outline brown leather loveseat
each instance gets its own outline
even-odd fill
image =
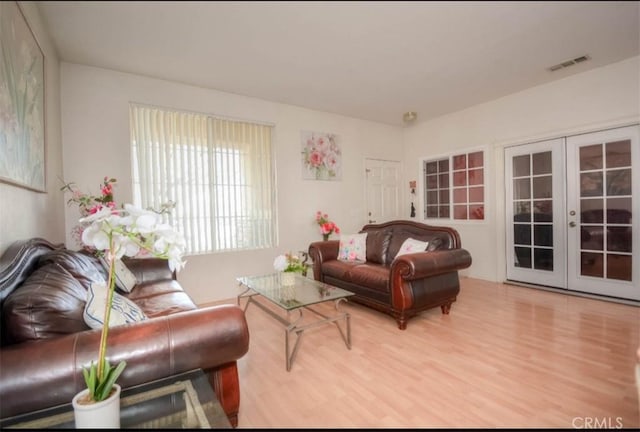
[[[406,329],[408,319],[427,309],[439,306],[444,314],[448,313],[460,290],[458,271],[471,265],[472,260],[468,251],[461,248],[461,241],[458,232],[452,228],[428,225],[412,221],[398,220],[379,224],[370,224],[363,227],[360,233],[366,233],[366,261],[346,261],[338,259],[339,240],[313,242],[309,247],[309,254],[313,261],[314,279],[348,290],[356,294],[352,300],[391,315],[395,318],[400,329]],[[396,257],[403,243],[408,238],[428,242],[427,248],[424,252],[411,253]]]
[[[92,330],[84,323],[83,314],[88,287],[100,274],[106,279],[106,272],[95,256],[54,245],[43,239],[33,239],[13,243],[0,258],[0,291],[2,334],[0,353],[0,417],[5,418],[28,412],[71,402],[74,395],[85,387],[81,370],[97,357],[101,329]],[[205,371],[232,425],[237,427],[240,393],[237,360],[248,352],[249,334],[243,311],[233,304],[198,308],[183,290],[164,259],[123,259],[136,278],[137,283],[130,293],[121,293],[141,308],[148,319],[143,321],[112,327],[109,333],[107,356],[112,365],[126,360],[127,366],[117,382],[124,388],[199,368]]]

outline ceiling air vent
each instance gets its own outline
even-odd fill
[[[552,72],[583,62],[588,60],[591,58],[587,55],[583,55],[574,59],[562,62],[562,63],[549,67],[548,70]]]

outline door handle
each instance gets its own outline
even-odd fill
[[[574,227],[576,226],[576,222],[572,221],[570,223],[569,221],[569,225],[570,227]]]
[[[377,221],[373,220],[370,220],[367,222],[371,223],[375,223]]]

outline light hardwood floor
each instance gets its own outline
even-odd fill
[[[477,428],[502,427],[582,428],[587,426],[636,428],[640,426],[638,395],[634,374],[636,351],[640,345],[640,307],[467,278],[462,278],[460,294],[449,315],[442,315],[439,308],[432,309],[409,321],[407,330],[400,331],[391,317],[356,304],[343,305],[342,309],[351,313],[353,347],[348,351],[333,324],[306,331],[290,373],[285,370],[284,331],[281,325],[258,308],[250,306],[246,314],[250,331],[250,350],[239,362],[241,393],[239,428],[421,428]]]

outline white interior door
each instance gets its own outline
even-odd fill
[[[640,230],[638,219],[631,216],[640,213],[640,146],[638,125],[505,148],[505,177],[507,279],[511,280],[640,301]]]
[[[567,166],[568,241],[568,282],[570,289],[628,299],[640,300],[640,168],[639,128],[634,126],[575,136],[567,138]]]
[[[396,161],[392,161],[371,159],[365,159],[365,183],[367,200],[366,205],[367,212],[366,219],[366,223],[380,223],[400,218],[400,162]]]

